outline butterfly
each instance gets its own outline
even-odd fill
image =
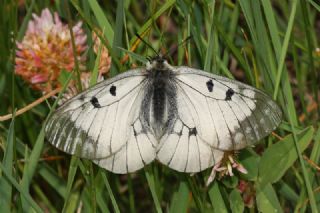
[[[133,172],[142,168],[156,159],[163,164],[177,171],[189,173],[199,172],[211,167],[221,160],[225,152],[239,150],[252,145],[271,133],[281,122],[282,112],[278,105],[264,92],[240,82],[185,66],[172,67],[163,56],[158,55],[148,61],[145,68],[133,69],[101,82],[72,98],[60,107],[56,111],[49,119],[45,129],[47,138],[52,145],[65,152],[83,158],[90,159],[99,166],[114,173],[123,174]]]

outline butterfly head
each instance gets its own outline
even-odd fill
[[[146,63],[146,67],[148,71],[153,70],[171,70],[172,68],[168,63],[165,57],[161,55],[157,55],[157,56],[149,58],[148,57],[148,62]]]

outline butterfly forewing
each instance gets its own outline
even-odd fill
[[[253,144],[269,134],[280,124],[282,114],[280,109],[272,99],[263,92],[245,84],[226,78],[187,67],[177,67],[176,83],[181,89],[182,93],[190,100],[188,105],[194,112],[190,113],[198,125],[197,131],[202,139],[211,146],[217,149],[224,150],[237,150]]]
[[[153,146],[154,140],[135,135],[134,125],[138,122],[141,102],[144,94],[143,88],[146,81],[144,70],[140,70],[129,71],[114,78],[100,83],[71,99],[57,110],[49,120],[46,127],[46,131],[47,137],[52,144],[58,148],[70,154],[75,154],[80,157],[92,159],[101,166],[116,173],[126,173],[143,167],[144,163],[148,163],[154,159],[155,155],[155,150],[148,147]],[[137,149],[137,138],[139,138],[141,149]],[[132,158],[129,166],[127,158]]]

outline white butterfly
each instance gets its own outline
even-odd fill
[[[252,87],[239,82],[188,67],[171,67],[163,57],[157,56],[148,62],[146,68],[134,69],[102,82],[72,98],[57,110],[49,120],[46,127],[46,134],[49,141],[58,148],[66,152],[84,158],[90,159],[99,166],[115,173],[127,173],[136,171],[156,159],[176,171],[192,173],[204,170],[221,160],[225,151],[237,150],[250,146],[266,136],[278,126],[281,120],[281,111],[277,104],[263,92]]]

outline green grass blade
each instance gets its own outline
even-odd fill
[[[38,170],[39,174],[43,177],[43,179],[47,181],[52,188],[55,189],[58,194],[63,197],[65,194],[65,188],[66,184],[62,178],[58,176],[58,174],[51,168],[51,164],[47,164],[46,162],[40,162],[38,166]],[[24,159],[28,159],[31,152],[27,145],[26,145],[18,138],[16,138],[16,146],[17,154],[21,155]],[[10,132],[5,130],[7,134]]]
[[[136,213],[136,209],[135,198],[134,200],[135,196],[135,192],[133,186],[131,174],[128,174],[128,186],[129,200],[130,212],[135,213]]]
[[[101,54],[103,46],[102,42],[101,42],[98,49],[97,57],[96,57],[94,66],[93,70],[91,74],[90,81],[89,86],[90,84],[90,87],[96,84],[97,82],[98,77],[99,73],[99,67],[101,56]]]
[[[311,85],[313,93],[313,97],[315,101],[316,100],[320,97],[318,95],[319,85],[317,85],[320,81],[320,77],[319,70],[316,70],[315,67],[314,58],[313,54],[315,50],[318,46],[317,41],[316,34],[313,30],[313,25],[312,27],[310,21],[311,19],[310,10],[308,10],[307,3],[306,1],[301,1],[300,3],[304,25],[303,24],[307,43],[308,68],[309,72],[311,75],[312,82]],[[318,103],[317,108],[318,118],[320,118],[320,107]]]
[[[148,62],[148,60],[144,57],[140,55],[130,51],[123,48],[118,48],[123,51],[129,55],[134,59],[143,63],[144,64]]]
[[[289,43],[293,27],[294,21],[295,16],[298,3],[298,0],[293,0],[291,12],[287,29],[283,43],[281,50],[281,53],[277,70],[277,74],[276,79],[275,88],[273,96],[273,99],[276,100],[277,98],[279,88],[282,74],[283,69]]]
[[[65,199],[67,197],[65,197],[67,193],[66,192],[66,182],[51,168],[49,164],[41,163],[38,170],[39,173],[43,178],[59,195]]]
[[[4,156],[2,162],[3,167],[9,172],[6,175],[11,177],[13,174],[13,166],[14,150],[13,150],[15,142],[15,117],[13,116],[9,129],[6,142]],[[0,173],[0,194],[1,198],[0,201],[0,205],[3,211],[6,212],[10,212],[10,202],[12,198],[12,186],[4,175]]]
[[[189,188],[192,193],[192,197],[196,205],[196,206],[200,213],[201,212],[205,211],[205,207],[204,198],[205,194],[202,193],[199,187],[200,184],[199,183],[195,177],[192,177],[188,174],[184,174],[184,179],[186,179]]]
[[[24,190],[28,192],[29,191],[29,187],[31,183],[33,177],[36,171],[38,162],[41,155],[44,144],[45,133],[44,130],[44,125],[41,129],[35,144],[29,158],[26,163],[24,169],[23,176],[21,182],[21,186]],[[29,207],[28,203],[25,199],[23,195],[21,198],[22,202],[22,205],[25,211],[28,211]]]
[[[257,199],[257,205],[259,212],[275,212],[282,213],[283,211],[279,202],[278,198],[274,189],[271,184],[267,184],[263,189],[264,190],[258,189],[257,194],[256,201]]]
[[[114,36],[112,47],[112,51],[113,51],[115,57],[120,58],[120,51],[118,47],[121,47],[122,45],[122,39],[124,23],[125,16],[124,11],[124,0],[118,0],[117,2],[116,21],[115,27],[114,30],[115,31]],[[111,77],[115,76],[118,72],[118,71],[114,65],[114,63],[111,67],[110,73]]]
[[[191,66],[192,62],[191,44],[192,43],[188,43],[187,46],[188,62],[188,66]],[[191,30],[191,21],[190,14],[188,14],[187,17],[187,36],[191,36],[192,35]],[[196,39],[195,41],[197,41]]]
[[[96,202],[97,204],[96,195],[96,186],[94,174],[93,169],[93,163],[89,160],[84,159],[81,161],[79,161],[79,167],[85,179],[86,183],[82,198],[82,201],[89,203],[85,206],[92,212],[96,212],[97,211],[97,207]],[[69,212],[71,211],[66,211]]]
[[[320,129],[319,127],[315,134],[314,139],[314,144],[310,157],[311,160],[317,164],[319,164],[320,156]]]
[[[53,213],[58,213],[58,212],[54,206],[52,204],[48,197],[40,187],[39,185],[34,183],[32,186],[32,187],[34,190],[34,194],[40,198],[38,202],[41,203],[46,206],[48,212]]]
[[[115,198],[111,188],[110,184],[106,175],[104,172],[100,172],[101,174],[106,187],[110,198],[115,212],[118,213],[120,213],[120,210]]]
[[[63,210],[63,212],[75,212],[79,209],[80,195],[80,194],[78,190],[73,190],[70,194],[68,198],[68,202],[66,204]]]
[[[145,169],[145,173],[149,188],[151,192],[152,197],[156,208],[156,210],[158,213],[162,213],[162,209],[160,205],[159,199],[156,191],[156,186],[154,178],[154,174],[150,171],[150,167],[149,167]]]
[[[270,74],[272,78],[272,82],[269,83],[272,85],[271,90],[274,94],[274,87],[276,80],[276,63],[279,64],[282,52],[282,48],[281,41],[282,39],[279,34],[280,30],[278,28],[276,19],[276,15],[272,7],[271,1],[261,1],[262,6],[265,14],[267,26],[270,33],[272,47],[274,51],[275,56],[273,60],[272,54],[270,54],[270,60],[272,61],[270,64],[271,70]],[[282,72],[281,80],[282,88],[279,90],[281,97],[280,101],[283,107],[284,108],[288,108],[288,113],[287,116],[292,118],[292,119],[296,127],[298,122],[297,120],[296,111],[293,98],[292,90],[289,79],[288,71]],[[263,39],[263,43],[267,39]],[[285,110],[285,115],[287,112]],[[286,70],[286,67],[283,68]]]
[[[313,213],[317,213],[318,211],[317,205],[315,199],[311,185],[310,181],[309,176],[305,167],[304,161],[302,156],[301,153],[301,149],[298,143],[298,138],[295,130],[293,126],[293,123],[290,117],[289,118],[289,122],[290,122],[293,134],[294,142],[296,150],[302,170],[304,181],[308,195],[310,202],[311,208]]]
[[[63,207],[62,212],[67,212],[67,209],[70,208],[69,203],[70,199],[74,198],[71,195],[72,186],[74,182],[75,178],[75,176],[78,166],[80,160],[78,157],[74,156],[72,156],[68,172],[68,177],[66,191],[64,203]]]
[[[250,73],[250,70],[242,56],[241,53],[236,47],[232,41],[228,38],[227,34],[224,30],[220,25],[219,21],[214,17],[213,20],[213,22],[217,30],[220,35],[220,37],[233,54],[241,65],[245,71],[246,73]]]
[[[228,213],[229,211],[226,206],[223,199],[222,195],[219,188],[219,183],[218,185],[217,181],[214,181],[211,185],[208,191],[208,192],[212,207],[213,207],[215,213]]]
[[[39,134],[38,135],[36,142],[32,150],[29,158],[28,158],[24,168],[23,176],[21,182],[21,186],[25,191],[29,191],[29,187],[32,180],[32,178],[37,168],[37,165],[44,145],[45,133],[45,125],[48,119],[52,113],[61,97],[63,92],[66,90],[67,86],[72,78],[73,74],[73,73],[69,75],[69,76],[57,98],[50,111],[48,116],[41,129]],[[27,201],[26,203],[23,197],[21,197],[23,209],[27,211],[29,207]]]
[[[107,199],[110,197],[105,196],[106,189],[105,185],[105,181],[103,179],[102,174],[104,171],[100,169],[99,169],[95,178],[96,196],[98,206],[102,212],[104,212],[109,213],[110,211],[108,206],[108,202],[111,200]]]
[[[315,7],[318,11],[319,13],[320,11],[320,5],[316,3],[316,2],[312,0],[308,0],[311,5]]]
[[[25,16],[18,33],[17,38],[18,41],[21,41],[24,35],[27,28],[27,25],[32,15],[32,12],[34,8],[35,4],[35,0],[32,0],[27,11],[27,12],[26,16]]]
[[[113,45],[114,33],[114,31],[110,23],[104,13],[102,9],[96,0],[88,0],[90,6],[93,12],[100,27],[100,28],[104,30],[104,33],[105,37],[108,41],[111,46]]]
[[[23,197],[28,204],[29,205],[37,212],[44,212],[41,209],[35,202],[31,197],[29,194],[29,192],[24,189],[10,174],[10,171],[6,171],[8,170],[2,165],[4,164],[0,163],[0,167],[1,171],[16,189]]]
[[[230,203],[230,207],[232,212],[235,213],[242,213],[244,210],[244,204],[243,199],[238,189],[233,189],[230,194],[229,198],[231,202]]]
[[[172,198],[172,200],[169,213],[170,212],[187,212],[188,210],[189,202],[189,198],[190,194],[187,182],[185,181],[181,181],[179,185],[178,191],[175,192]]]
[[[287,201],[288,199],[288,201],[293,203],[297,203],[299,198],[298,194],[295,191],[295,190],[286,183],[284,181],[280,181],[280,187],[278,192],[284,196]]]
[[[177,1],[175,0],[167,0],[160,9],[148,19],[144,25],[138,30],[137,34],[141,35],[142,34],[148,30],[151,26],[154,21],[156,20]],[[130,40],[130,46],[132,46],[132,45],[137,39],[138,38],[134,37]]]
[[[214,44],[214,37],[215,33],[214,29],[213,20],[215,13],[214,14],[215,4],[215,0],[213,0],[211,4],[212,4],[210,10],[211,8],[211,16],[210,23],[213,23],[210,25],[209,34],[207,49],[205,57],[204,66],[204,70],[208,72],[210,72],[211,66],[211,62],[213,54]]]
[[[111,37],[112,39],[113,37],[113,30],[111,27],[112,33],[112,37],[109,34],[106,38],[106,35],[105,26],[100,26],[100,29],[105,32],[103,33],[105,34],[101,35],[99,28],[96,27],[94,23],[91,22],[91,18],[86,16],[85,12],[81,9],[79,5],[77,0],[71,0],[71,2],[73,6],[77,11],[82,18],[84,19],[85,23],[89,26],[90,30],[96,33],[100,39],[103,44],[103,45],[107,47],[110,55],[112,57],[112,61],[116,63],[118,67],[120,65],[119,60],[114,54],[111,47],[112,47],[111,43],[107,40],[105,39]],[[88,8],[84,9],[87,10]]]
[[[262,156],[259,165],[259,172],[258,181],[260,185],[259,187],[262,188],[269,183],[274,183],[279,180],[298,158],[298,154],[295,148],[294,135],[289,135],[282,140],[266,149],[266,150]],[[308,147],[313,137],[314,129],[311,127],[307,128],[296,136],[297,142],[298,147],[299,145],[299,155]]]

